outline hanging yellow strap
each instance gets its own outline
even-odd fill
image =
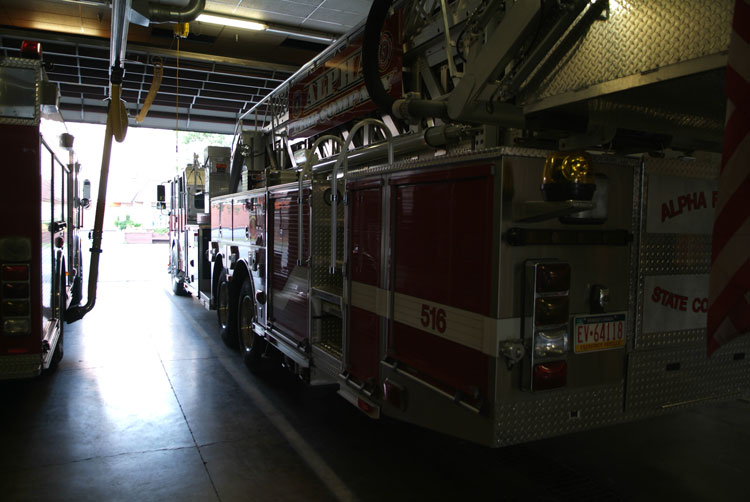
[[[154,72],[152,81],[147,95],[145,99],[144,104],[139,113],[136,117],[136,121],[139,123],[143,122],[153,102],[160,87],[163,75],[163,62],[161,58],[156,58],[154,61]]]
[[[117,142],[121,142],[124,141],[127,131],[128,123],[128,115],[125,103],[121,98],[121,84],[112,84],[112,93],[108,116],[108,127],[111,123],[111,128],[112,134]]]
[[[177,40],[176,65],[176,84],[175,107],[175,116],[176,120],[175,127],[175,148],[176,164],[175,162],[176,169],[179,169],[179,100],[179,64],[180,42],[180,38],[178,35]]]

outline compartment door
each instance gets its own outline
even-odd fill
[[[483,350],[483,320],[492,315],[493,251],[493,211],[494,179],[491,165],[476,165],[391,179],[392,229],[392,262],[393,320],[388,341],[388,355],[427,381],[452,395],[459,394],[479,402],[487,400],[490,383],[490,357]]]
[[[366,185],[356,184],[349,187],[349,226],[351,239],[349,249],[350,281],[350,296],[347,341],[347,369],[352,376],[362,382],[369,383],[377,381],[380,356],[380,348],[381,316],[385,315],[385,292],[383,288],[382,269],[383,218],[382,187],[380,181]]]
[[[269,222],[270,255],[269,264],[270,268],[269,281],[271,304],[269,314],[271,323],[285,334],[301,342],[309,338],[309,208],[309,191],[305,191],[303,203],[303,236],[302,259],[298,260],[299,223],[297,190],[270,195]]]

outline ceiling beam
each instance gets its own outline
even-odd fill
[[[257,69],[294,73],[300,66],[276,63],[257,60],[236,58],[185,51],[179,51],[158,47],[152,47],[128,43],[127,52],[138,54],[176,58],[178,54],[181,59],[211,62]],[[50,41],[85,47],[102,48],[109,50],[109,40],[85,36],[64,34],[53,32],[24,30],[5,26],[1,26],[0,34],[22,39],[36,39],[43,38]]]

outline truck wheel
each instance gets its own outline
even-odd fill
[[[266,341],[261,337],[256,334],[253,325],[253,321],[255,317],[255,307],[252,289],[252,284],[249,278],[244,281],[240,291],[237,311],[238,315],[238,337],[239,347],[245,364],[252,372],[256,373],[265,369],[264,359],[263,354],[266,349]]]
[[[184,279],[180,276],[183,275],[179,272],[175,273],[172,273],[172,289],[173,293],[177,296],[187,296],[188,294],[185,288]]]
[[[64,321],[67,299],[64,268],[61,272],[58,282],[58,293],[56,297],[56,314],[58,315],[59,329],[59,337],[50,364],[50,369],[54,369],[58,366],[64,355]]]
[[[172,290],[175,295],[180,296],[186,296],[187,292],[185,288],[184,278],[184,274],[178,267],[179,262],[177,254],[177,248],[173,242],[170,263],[170,270],[172,282]]]
[[[73,281],[71,292],[71,302],[70,306],[78,306],[82,299],[83,281],[83,277],[82,258],[79,253],[77,272],[75,277]]]
[[[221,337],[225,344],[231,348],[237,348],[238,344],[236,332],[236,325],[230,322],[233,316],[230,307],[229,283],[226,278],[226,272],[222,271],[218,281],[216,302],[217,308],[217,317],[221,333]]]

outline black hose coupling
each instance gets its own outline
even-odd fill
[[[124,74],[124,70],[119,64],[119,60],[111,67],[110,76],[110,80],[111,84],[116,85],[121,85],[123,80]]]

